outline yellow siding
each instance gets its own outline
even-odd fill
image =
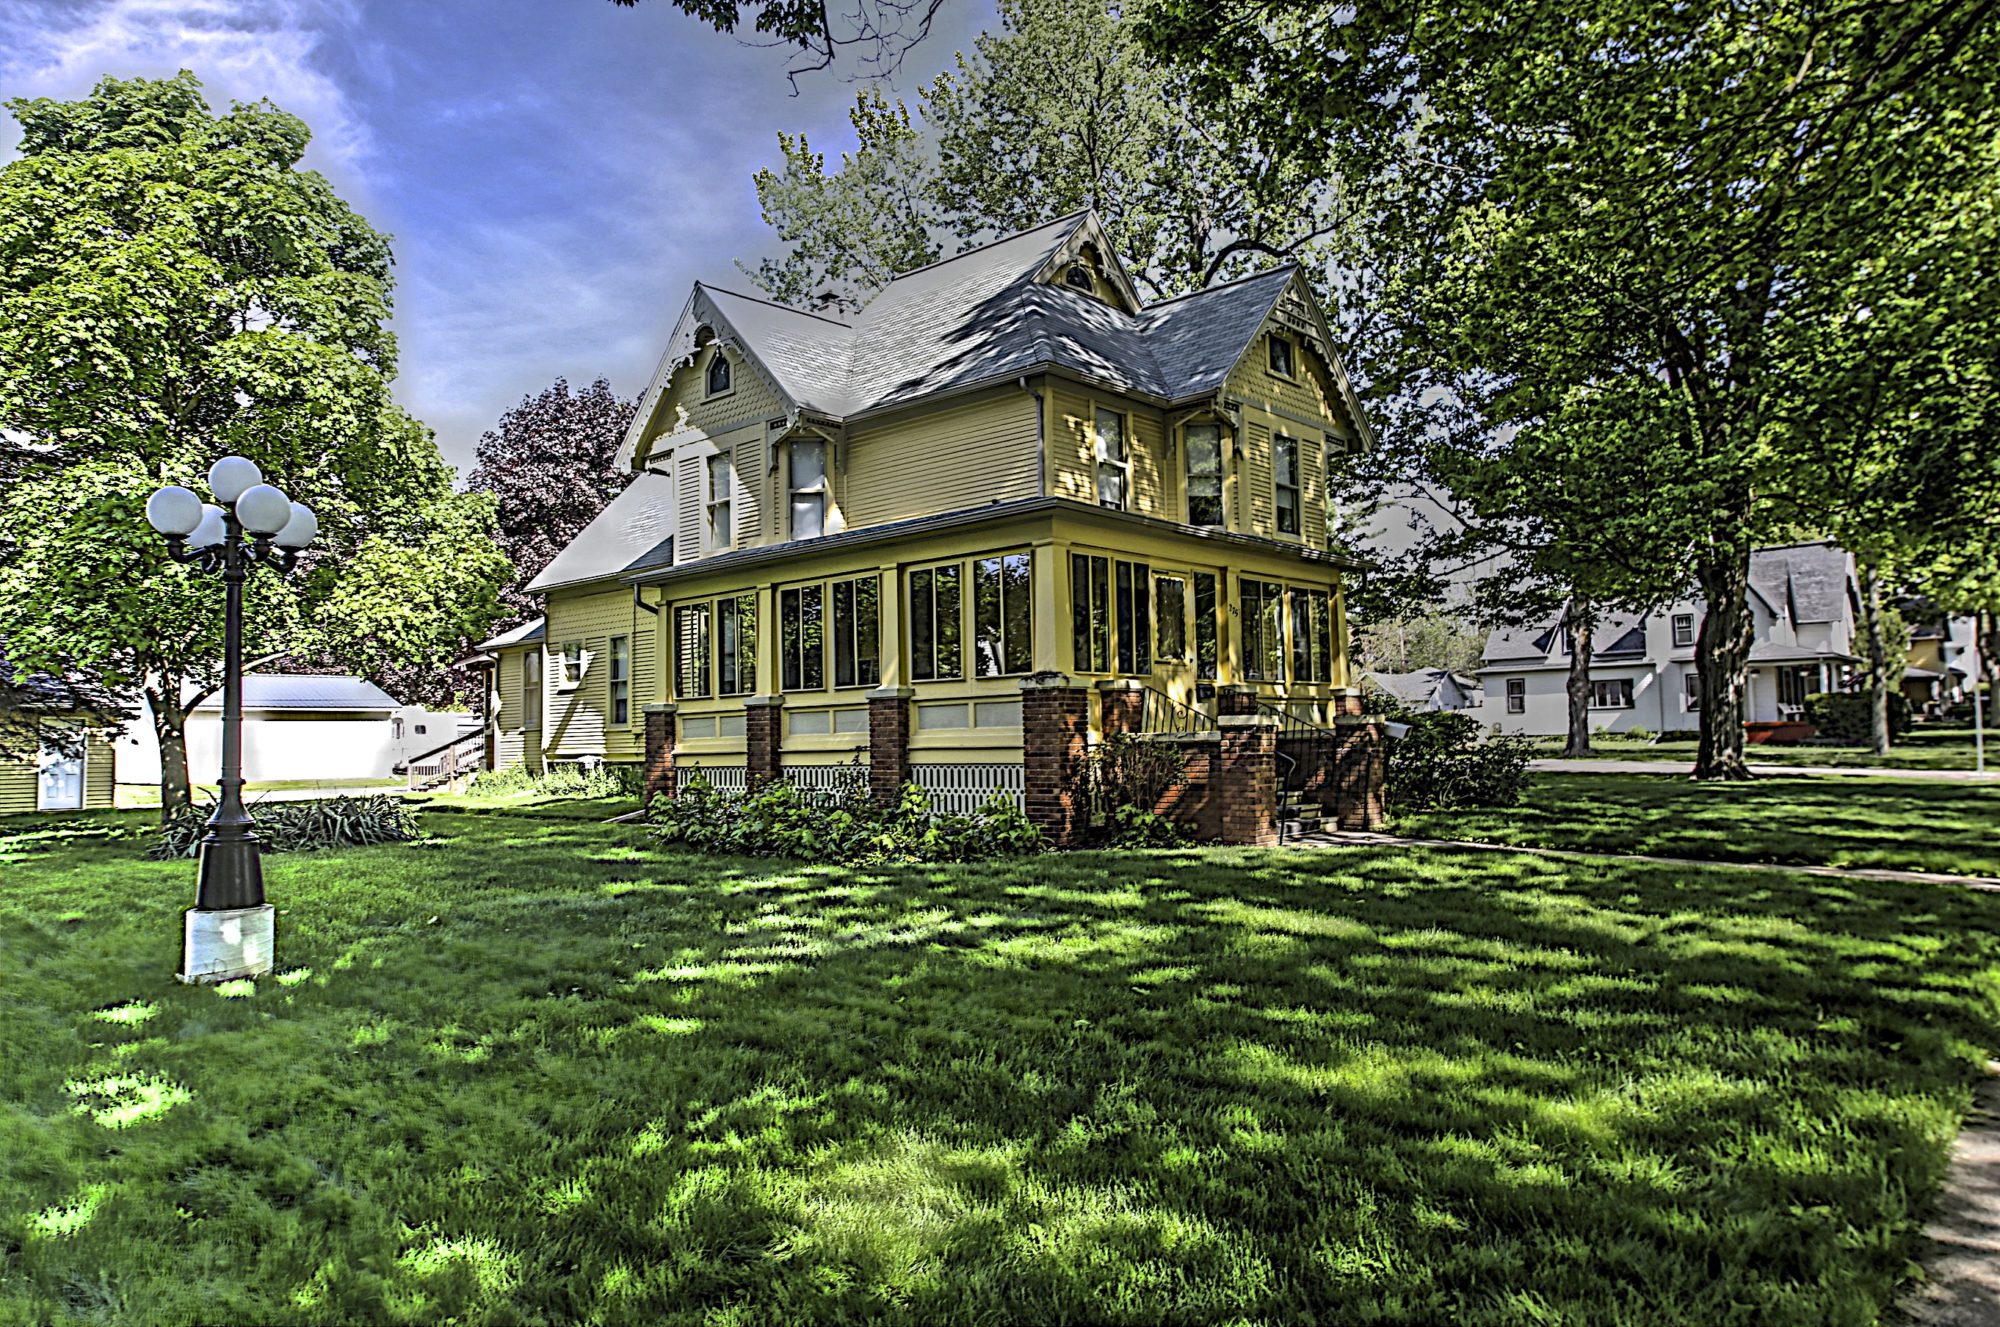
[[[1243,481],[1239,486],[1239,508],[1237,529],[1265,537],[1275,536],[1275,495],[1272,465],[1272,449],[1273,431],[1267,423],[1248,422],[1245,429]]]
[[[25,757],[0,758],[0,815],[31,812],[36,810],[37,762],[33,754]]]
[[[85,806],[91,809],[108,809],[114,805],[115,775],[115,752],[112,743],[103,735],[92,735],[86,753],[85,780]]]
[[[546,750],[551,759],[574,759],[593,754],[614,761],[639,760],[643,755],[643,705],[651,683],[638,675],[642,650],[649,670],[654,656],[648,639],[654,625],[652,617],[635,607],[629,588],[583,594],[552,593],[548,605],[547,645],[549,650],[548,697],[544,720]],[[629,637],[634,665],[627,724],[615,726],[610,723],[610,639],[614,636]],[[561,680],[561,651],[567,642],[583,643],[584,672],[579,684],[568,688]]]
[[[1034,496],[1037,477],[1035,405],[1030,393],[1015,392],[874,427],[856,428],[848,438],[846,474],[834,477],[848,529],[982,505],[991,501]]]
[[[1327,435],[1342,436],[1345,429],[1333,386],[1314,355],[1294,339],[1297,376],[1289,380],[1268,371],[1268,328],[1257,337],[1226,383],[1229,396],[1244,402],[1244,435],[1238,499],[1234,518],[1243,523],[1235,527],[1260,536],[1290,538],[1276,532],[1271,443],[1274,431],[1300,440],[1301,538],[1312,545],[1324,542],[1326,493],[1323,459]]]
[[[647,433],[648,443],[673,433],[689,429],[712,435],[723,432],[744,421],[772,419],[785,415],[787,407],[777,386],[740,355],[731,354],[735,387],[731,392],[715,397],[705,396],[705,370],[711,351],[705,351],[673,372]]]

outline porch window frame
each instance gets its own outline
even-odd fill
[[[1025,675],[1033,671],[1033,644],[1034,622],[1032,554],[1025,548],[974,556],[971,561],[973,631],[971,637],[972,675],[977,678],[994,678]],[[998,620],[989,623],[986,617],[986,568],[991,563],[994,568]],[[1018,595],[1008,593],[1009,563],[1017,563],[1021,572]],[[989,669],[987,647],[990,626],[997,645],[998,669]],[[1015,598],[1025,600],[1025,613],[1016,619]],[[1024,638],[1016,642],[1016,633]]]
[[[966,581],[963,559],[952,559],[913,567],[906,572],[906,620],[911,681],[954,682],[966,680]],[[956,618],[948,667],[941,627]],[[950,584],[953,603],[947,611],[939,611],[940,587]],[[919,607],[922,611],[924,653],[919,654]]]

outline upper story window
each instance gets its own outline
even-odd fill
[[[790,443],[790,473],[789,486],[790,534],[793,539],[818,538],[824,533],[827,499],[826,442],[816,439],[798,439]]]
[[[631,666],[629,637],[615,636],[609,640],[609,694],[612,723],[618,727],[630,723],[630,682]]]
[[[1299,481],[1299,450],[1297,440],[1279,434],[1273,441],[1273,465],[1277,527],[1281,534],[1299,534],[1301,527],[1301,489]]]
[[[1695,643],[1695,620],[1693,614],[1675,614],[1671,620],[1672,640],[1674,647],[1689,647]]]
[[[1223,459],[1220,424],[1189,424],[1184,431],[1186,460],[1187,520],[1193,525],[1220,526],[1225,524],[1223,497]]]
[[[713,348],[706,372],[706,394],[711,397],[728,393],[733,385],[731,364],[725,352],[719,345]]]
[[[1270,371],[1274,374],[1288,379],[1295,376],[1294,353],[1293,342],[1282,336],[1273,333],[1268,340],[1268,362]]]
[[[733,542],[733,469],[729,453],[721,452],[707,458],[708,489],[706,547],[710,551],[727,550]]]
[[[1100,506],[1122,510],[1128,506],[1130,463],[1126,436],[1128,419],[1121,413],[1100,407],[1094,412],[1094,440],[1097,500]]]
[[[1083,264],[1079,262],[1070,265],[1065,271],[1064,280],[1068,286],[1089,293],[1094,293],[1095,286],[1091,271]]]
[[[563,644],[561,648],[561,672],[559,680],[559,687],[564,690],[573,689],[581,684],[585,666],[583,643],[579,641],[571,641]]]

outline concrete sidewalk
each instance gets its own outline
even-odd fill
[[[1871,777],[1954,783],[2000,783],[2000,769],[1991,768],[1983,774],[1967,770],[1913,769],[1887,767],[1849,767],[1751,763],[1747,769],[1761,777],[1801,776],[1824,777]],[[1692,771],[1692,762],[1608,759],[1537,758],[1528,763],[1532,771],[1552,773],[1623,773],[1688,776]]]
[[[1988,1064],[1988,1074],[1975,1089],[1972,1107],[1950,1154],[1947,1173],[1939,1195],[1936,1215],[1926,1230],[1925,1279],[1909,1293],[1902,1306],[1918,1327],[2000,1327],[2000,1075],[2000,1064]]]

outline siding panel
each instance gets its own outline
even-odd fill
[[[995,500],[1034,496],[1037,476],[1034,399],[1025,392],[971,404],[852,435],[848,448],[848,469],[840,485],[848,529],[982,505]]]

